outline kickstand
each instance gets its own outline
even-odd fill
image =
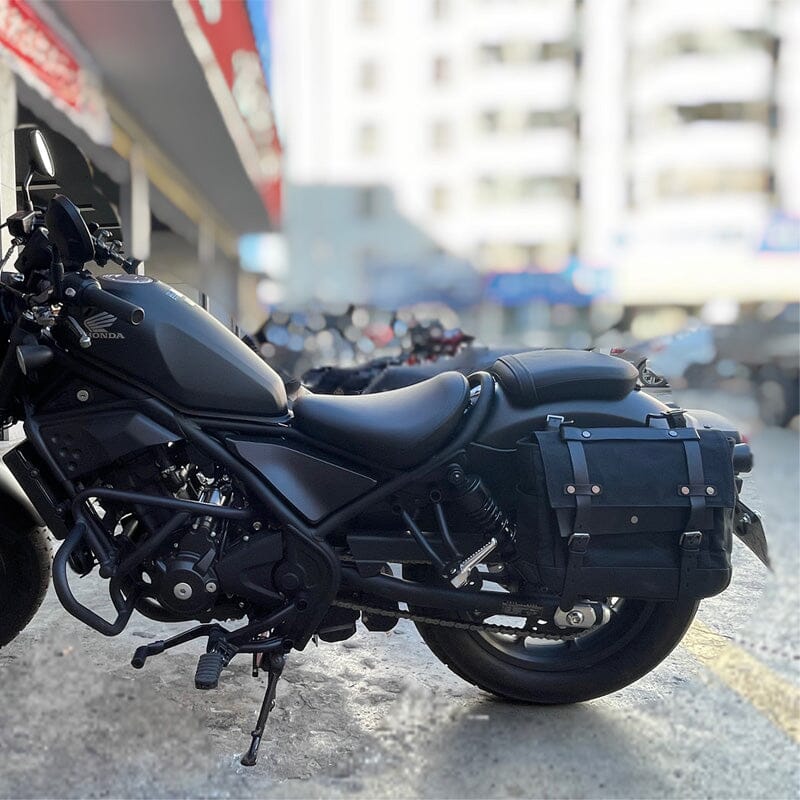
[[[269,714],[274,707],[277,684],[285,665],[286,655],[282,652],[269,654],[268,680],[264,697],[257,720],[256,726],[251,735],[252,739],[248,751],[242,756],[240,763],[244,766],[252,766],[257,763],[258,751]]]

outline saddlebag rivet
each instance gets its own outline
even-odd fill
[[[639,519],[638,516],[635,515],[630,518],[630,522],[633,524],[638,524]]]
[[[592,493],[596,495],[601,493],[601,487],[598,485],[593,485],[591,488]]]
[[[589,438],[591,437],[591,433],[589,431],[585,430],[583,430],[581,436],[584,438]]]
[[[669,430],[671,431],[668,431],[668,435],[671,437],[677,437],[677,432],[673,430]]]
[[[681,486],[680,489],[681,494],[685,496],[690,494],[690,490],[688,486]]]
[[[710,486],[706,487],[706,494],[709,495],[714,495],[715,493],[715,489],[713,486]]]
[[[79,389],[76,394],[76,397],[79,402],[85,402],[89,400],[90,395],[88,390],[84,389]]]
[[[571,485],[567,485],[566,488],[566,492],[569,494],[575,494],[576,490],[575,486]]]

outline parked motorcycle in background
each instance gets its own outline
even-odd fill
[[[501,355],[486,369],[447,371],[405,388],[355,396],[299,392],[290,403],[279,375],[225,327],[173,288],[138,272],[106,231],[88,228],[75,204],[57,193],[44,210],[29,203],[5,222],[14,242],[2,265],[18,250],[14,270],[3,269],[0,285],[0,409],[4,426],[22,422],[25,438],[5,454],[0,497],[0,646],[9,644],[33,617],[48,584],[47,530],[60,542],[51,570],[55,590],[66,611],[104,636],[119,635],[135,612],[162,622],[200,623],[135,650],[131,664],[140,670],[150,658],[197,638],[207,642],[194,676],[197,689],[215,689],[231,659],[244,655],[267,674],[266,691],[243,765],[253,765],[288,655],[315,640],[340,641],[354,635],[359,620],[369,631],[389,631],[401,617],[412,620],[431,651],[461,678],[502,698],[533,703],[574,703],[615,692],[655,668],[682,639],[702,599],[723,591],[731,580],[731,537],[736,534],[766,563],[766,544],[760,521],[738,496],[753,456],[735,428],[717,415],[669,407],[640,389],[638,369],[620,358],[587,351],[547,350]],[[116,616],[106,620],[74,596],[69,575],[94,573],[107,581]],[[31,133],[32,169],[53,178],[53,164],[41,132]],[[95,278],[86,264],[117,263],[123,272]]]

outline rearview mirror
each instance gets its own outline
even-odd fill
[[[30,133],[28,141],[28,148],[29,152],[27,173],[23,185],[23,193],[27,211],[34,211],[34,206],[31,198],[30,187],[34,174],[38,173],[46,178],[53,179],[55,175],[55,167],[51,153],[44,136],[39,128],[33,128]]]
[[[55,177],[55,165],[49,148],[43,133],[38,129],[33,129],[30,134],[29,145],[30,143],[30,161],[29,166],[31,170],[37,172],[44,177],[51,179]]]

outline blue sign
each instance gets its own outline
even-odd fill
[[[272,91],[271,76],[271,49],[270,26],[271,0],[245,0],[256,45],[258,51],[266,81],[268,90]]]
[[[772,252],[779,253],[800,252],[800,217],[793,216],[785,212],[774,211],[769,220],[761,242],[758,248],[760,252]]]
[[[544,273],[523,272],[519,273],[501,273],[490,276],[486,289],[487,295],[500,305],[513,307],[526,305],[535,301],[542,301],[552,304],[562,304],[581,307],[589,305],[592,299],[591,295],[583,294],[576,289],[571,278],[566,272],[558,273]]]

